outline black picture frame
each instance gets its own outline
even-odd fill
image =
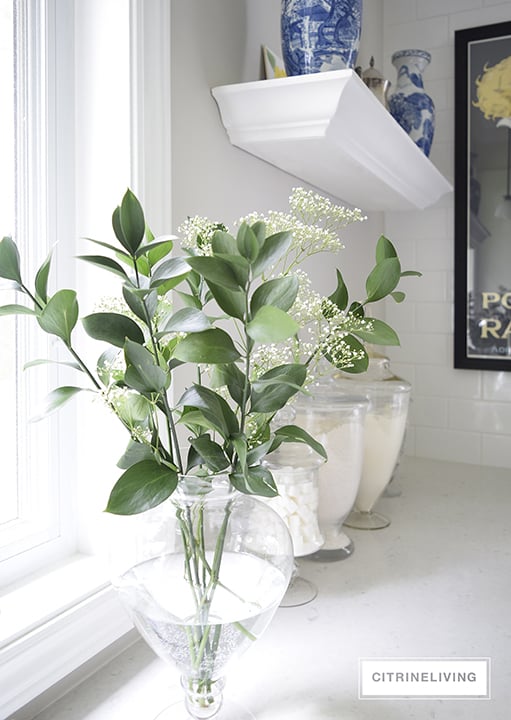
[[[511,371],[511,197],[510,193],[511,161],[511,21],[455,31],[455,95],[454,262],[454,368],[502,371]]]

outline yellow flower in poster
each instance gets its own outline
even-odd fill
[[[485,63],[483,73],[475,80],[477,96],[477,100],[472,104],[483,112],[485,118],[490,120],[494,118],[507,118],[511,117],[511,56],[504,59],[495,65],[490,67]]]

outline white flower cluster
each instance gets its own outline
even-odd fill
[[[252,372],[252,380],[260,377],[266,372],[272,368],[280,365],[295,362],[291,341],[284,343],[260,345],[253,351],[251,368]]]
[[[283,272],[287,273],[306,258],[321,252],[337,252],[345,247],[339,237],[339,231],[352,223],[366,220],[359,209],[350,209],[336,205],[327,198],[313,191],[298,187],[293,189],[289,199],[291,212],[269,211],[266,216],[258,213],[252,213],[238,221],[252,224],[257,221],[261,221],[265,223],[268,235],[284,231],[292,231],[293,237],[293,244],[284,263]]]
[[[294,274],[298,279],[299,283],[297,296],[293,305],[289,312],[296,321],[301,327],[305,327],[309,322],[321,320],[323,317],[322,307],[325,299],[313,290],[311,281],[307,273],[300,269],[296,269]]]
[[[195,250],[200,255],[204,255],[208,256],[212,254],[211,244],[212,236],[216,230],[226,230],[225,226],[220,223],[215,223],[204,217],[197,216],[187,218],[178,228],[178,232],[181,238],[181,244],[183,248]]]
[[[326,228],[343,228],[354,222],[364,221],[366,217],[362,215],[361,210],[357,208],[349,209],[343,206],[336,205],[327,198],[312,191],[299,187],[292,190],[289,200],[290,207],[294,215],[307,225],[320,225]]]

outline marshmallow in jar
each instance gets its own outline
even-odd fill
[[[296,414],[296,423],[305,429],[324,446],[328,456],[328,461],[319,467],[319,525],[325,541],[321,549],[312,558],[323,561],[341,560],[352,554],[354,547],[353,542],[343,530],[343,524],[354,504],[360,483],[362,468],[364,441],[364,420],[368,404],[367,399],[363,396],[347,395],[337,387],[337,383],[328,375],[307,388],[310,394],[297,397],[294,407]]]
[[[291,535],[295,557],[305,556],[315,552],[323,545],[323,539],[318,523],[318,468],[324,460],[306,446],[294,443],[285,443],[276,451],[270,454],[264,461],[264,465],[272,474],[279,492],[279,496],[266,500],[285,522]]]
[[[365,420],[363,469],[360,485],[355,502],[355,509],[346,522],[346,526],[364,529],[376,529],[387,526],[390,521],[385,517],[373,512],[373,507],[382,494],[392,477],[401,452],[407,422],[411,385],[406,381],[396,377],[390,372],[387,358],[377,358],[372,361],[368,372],[362,375],[344,376],[336,376],[336,382],[344,392],[354,392],[365,395],[370,400]]]

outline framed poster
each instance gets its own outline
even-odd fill
[[[455,325],[454,367],[493,370],[511,370],[511,50],[511,21],[497,24],[455,31],[455,264],[454,273]]]

